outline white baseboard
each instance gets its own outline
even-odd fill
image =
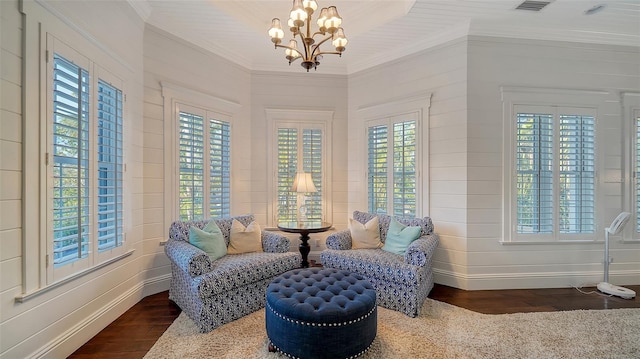
[[[545,288],[559,288],[589,286],[594,286],[604,278],[602,272],[549,272],[515,273],[480,274],[469,274],[459,273],[438,269],[434,269],[434,280],[436,283],[466,290],[526,289]],[[609,274],[610,282],[619,285],[639,285],[640,271],[616,271]]]
[[[171,273],[148,279],[131,288],[85,319],[58,336],[36,351],[31,354],[28,358],[63,358],[68,356],[92,338],[107,326],[145,297],[157,293],[168,290],[171,277]]]
[[[168,290],[170,286],[171,273],[167,274],[145,280],[143,288],[143,298],[164,291]]]
[[[48,343],[31,354],[28,358],[63,358],[68,356],[107,326],[135,304],[143,298],[142,293],[143,284],[133,287],[116,298],[83,320],[59,335]]]

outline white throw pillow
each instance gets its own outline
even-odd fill
[[[230,234],[230,242],[227,250],[227,254],[235,254],[255,252],[262,252],[261,232],[260,227],[257,222],[253,221],[246,228],[242,223],[235,219],[233,219]]]
[[[349,220],[350,225],[349,225],[352,241],[352,249],[365,249],[382,248],[383,244],[380,239],[379,221],[377,216],[369,220],[365,225],[351,218]]]

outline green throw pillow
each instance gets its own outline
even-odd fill
[[[388,230],[386,240],[382,249],[389,252],[400,255],[404,255],[408,247],[412,242],[420,237],[421,233],[421,227],[418,226],[414,227],[407,226],[399,222],[394,218],[392,218]]]
[[[219,259],[227,254],[227,249],[223,234],[213,219],[201,231],[198,227],[191,226],[189,232],[189,243],[204,251],[210,256],[211,260]]]

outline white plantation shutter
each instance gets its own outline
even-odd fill
[[[416,121],[406,121],[393,124],[393,134],[394,138],[393,143],[393,215],[403,217],[415,217],[416,211]]]
[[[307,173],[311,173],[313,182],[317,190],[315,193],[309,193],[306,202],[306,206],[307,210],[306,215],[308,220],[317,221],[321,221],[323,217],[322,204],[323,183],[322,179],[323,175],[322,170],[322,131],[319,129],[309,129],[305,128],[303,131],[303,171]]]
[[[590,234],[595,232],[595,119],[593,115],[581,114],[581,110],[550,107],[547,112],[542,106],[539,111],[516,111],[515,141],[516,149],[515,163],[516,177],[515,181],[516,203],[516,234],[553,235],[557,238],[562,235]]]
[[[179,215],[181,221],[204,219],[204,181],[205,177],[204,142],[204,118],[201,116],[180,111],[179,118],[179,151],[178,155],[179,159]]]
[[[297,217],[297,194],[291,190],[297,169],[298,139],[298,132],[297,128],[278,128],[277,137],[277,144],[278,148],[277,157],[277,222],[295,221]]]
[[[287,222],[296,221],[298,217],[298,193],[290,191],[297,172],[302,171],[311,174],[317,192],[305,194],[305,199],[306,216],[309,221],[323,221],[323,203],[322,199],[324,195],[323,180],[324,174],[323,165],[324,147],[324,131],[320,128],[316,128],[312,125],[286,124],[282,123],[277,128],[277,185],[277,222]]]
[[[595,229],[594,217],[595,201],[594,191],[595,187],[594,117],[590,116],[570,115],[559,115],[560,126],[559,133],[559,202],[559,224],[561,233],[593,233]]]
[[[387,209],[387,171],[388,125],[373,126],[368,128],[368,210],[372,213],[386,213]]]
[[[34,215],[36,208],[44,215],[25,218],[29,222],[38,223],[44,229],[41,255],[25,257],[29,265],[42,265],[43,271],[41,278],[47,285],[77,275],[102,263],[127,255],[125,241],[126,227],[125,214],[127,210],[123,189],[125,185],[125,148],[123,140],[126,130],[124,119],[126,115],[125,95],[122,90],[124,83],[118,73],[108,71],[76,49],[47,33],[46,40],[47,56],[43,57],[44,70],[41,74],[44,117],[42,127],[38,132],[46,136],[41,139],[37,133],[29,136],[36,143],[43,141],[43,146],[37,145],[42,151],[36,150],[30,151],[43,156],[44,166],[33,174],[38,176],[43,190],[29,195],[38,199],[28,212]]]
[[[123,245],[123,197],[122,193],[123,187],[123,147],[122,136],[123,132],[122,107],[122,91],[99,79],[98,84],[98,97],[97,101],[98,111],[98,129],[97,164],[98,168],[97,185],[97,193],[98,219],[97,223],[98,239],[98,250],[102,251]]]
[[[374,213],[385,213],[401,217],[416,217],[416,191],[417,171],[416,166],[417,122],[413,120],[407,120],[402,117],[395,117],[384,121],[380,124],[369,126],[367,130],[368,152],[367,172],[368,198],[368,211]],[[391,204],[388,199],[391,195]]]
[[[210,217],[215,218],[230,216],[230,163],[231,159],[230,154],[230,123],[211,119],[209,122],[210,162],[210,176],[209,180],[210,184]]]
[[[207,218],[216,218],[230,215],[230,126],[228,122],[211,119],[205,120],[209,114],[198,114],[185,111],[179,111],[179,122],[178,158],[179,166],[179,216],[181,220],[199,220]]]
[[[88,256],[89,250],[89,136],[89,72],[55,53],[53,63],[53,219],[53,266],[60,266]]]
[[[517,233],[553,233],[553,227],[553,122],[553,114],[546,114],[518,113],[516,129],[516,180],[517,202]]]

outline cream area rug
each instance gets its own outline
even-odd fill
[[[492,358],[598,358],[640,358],[640,309],[591,310],[493,315],[481,314],[433,300],[427,299],[418,318],[411,318],[401,313],[378,307],[378,329],[377,336],[368,352],[360,358]],[[199,333],[195,324],[183,313],[177,318],[146,355],[145,359],[166,358],[286,358],[281,354],[268,352],[264,317],[266,312],[262,310],[222,326],[208,333]]]

